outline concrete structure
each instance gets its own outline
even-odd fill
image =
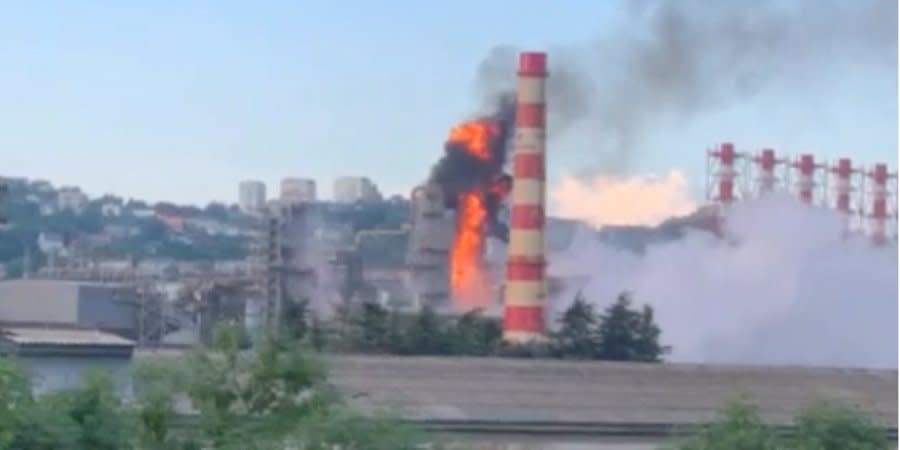
[[[890,435],[897,436],[897,371],[840,369],[718,366],[485,358],[403,357],[376,355],[370,356],[344,356],[331,358],[331,381],[356,409],[371,412],[387,410],[435,432],[476,443],[478,448],[560,449],[655,449],[671,441],[673,435],[691,431],[715,419],[723,405],[744,393],[758,406],[762,418],[773,425],[791,427],[793,415],[816,399],[828,397],[864,407]]]
[[[0,282],[0,322],[31,323],[88,327],[116,333],[131,338],[137,336],[139,304],[135,287],[127,284],[50,280],[28,279],[26,280],[10,280]]]
[[[62,187],[57,193],[57,207],[62,211],[67,211],[80,212],[86,205],[88,201],[88,197],[77,187]]]
[[[290,301],[313,300],[313,296],[318,284],[314,263],[316,258],[312,248],[312,215],[311,206],[307,204],[281,205],[281,207],[267,212],[265,220],[265,229],[263,249],[264,293],[265,301],[258,315],[262,327],[269,328],[277,326],[283,311],[284,303]]]
[[[411,195],[409,243],[407,248],[406,263],[408,271],[408,285],[417,303],[435,306],[444,305],[448,302],[450,296],[449,273],[449,250],[453,239],[454,225],[453,215],[445,210],[443,194],[437,184],[428,184],[415,188]]]
[[[121,394],[128,398],[132,396],[131,369],[131,359],[134,347],[134,342],[109,333],[105,333],[94,329],[60,326],[8,325],[0,324],[0,356],[14,356],[31,372],[33,389],[37,394],[75,387],[79,385],[82,372],[88,369],[100,370],[110,375],[118,385]]]
[[[333,185],[333,193],[334,201],[341,203],[373,202],[382,200],[382,196],[377,187],[369,178],[356,176],[345,176],[336,178]]]
[[[239,183],[239,205],[242,211],[249,214],[254,214],[262,212],[265,208],[266,204],[266,187],[263,182],[254,180],[246,180]]]
[[[513,159],[513,185],[510,204],[508,253],[504,297],[503,339],[512,342],[526,342],[540,338],[544,328],[543,306],[545,295],[544,227],[545,223],[545,146],[546,142],[545,121],[546,114],[545,105],[546,53],[525,52],[520,54],[517,87],[514,152]]]
[[[285,178],[281,181],[280,188],[280,200],[283,205],[293,205],[318,201],[317,200],[316,182],[311,179],[297,178]]]

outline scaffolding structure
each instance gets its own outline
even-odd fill
[[[791,162],[791,166],[794,170],[794,187],[797,197],[802,203],[810,205],[827,205],[826,187],[827,179],[824,164],[816,162],[813,154],[803,154]]]
[[[886,164],[880,163],[865,173],[866,187],[866,203],[868,207],[865,214],[868,219],[868,233],[874,245],[879,246],[885,245],[889,239],[896,239],[897,233],[897,172],[889,172]]]
[[[863,201],[861,197],[863,180],[863,170],[854,167],[850,158],[840,158],[827,169],[829,174],[830,200],[829,204],[843,216],[845,232],[858,229],[861,225],[860,217],[863,207]]]
[[[737,200],[747,195],[748,190],[745,185],[747,178],[746,174],[748,157],[746,153],[737,152],[733,143],[725,142],[712,149],[707,149],[706,168],[706,177],[705,188],[707,201],[714,205],[711,225],[714,232],[721,233],[724,226],[724,219],[728,208]]]
[[[754,189],[755,195],[760,196],[776,191],[784,189],[784,185],[789,178],[788,165],[789,160],[786,158],[778,158],[774,150],[770,148],[766,148],[752,157]]]
[[[850,158],[842,157],[832,162],[818,161],[812,154],[806,153],[796,157],[778,156],[772,148],[765,148],[754,154],[737,151],[733,143],[725,142],[706,152],[706,172],[705,193],[713,231],[721,235],[727,209],[737,201],[778,191],[789,191],[803,204],[836,210],[843,217],[845,234],[861,232],[868,234],[875,245],[882,245],[889,241],[898,239],[898,173],[889,171],[887,164],[879,163],[866,170],[860,165],[855,165]]]

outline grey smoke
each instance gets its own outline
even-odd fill
[[[641,145],[641,136],[661,124],[676,124],[750,98],[766,90],[779,89],[796,92],[813,89],[838,68],[846,73],[867,68],[884,68],[897,72],[897,0],[760,0],[752,1],[730,0],[630,0],[621,2],[626,19],[621,27],[609,30],[595,42],[549,49],[548,118],[550,132],[559,135],[576,128],[591,140],[596,163],[608,173],[626,168]],[[478,68],[477,83],[479,94],[490,96],[513,88],[517,48],[500,46],[492,50]]]
[[[737,203],[728,218],[729,231],[739,243],[732,246],[700,231],[678,241],[650,246],[643,256],[616,250],[582,232],[564,253],[551,255],[549,273],[571,277],[587,276],[587,284],[575,285],[552,304],[551,317],[557,317],[569,305],[576,289],[582,289],[589,300],[605,308],[620,291],[631,290],[637,302],[653,305],[663,332],[662,340],[675,348],[670,360],[686,362],[897,368],[898,263],[896,242],[885,248],[873,248],[864,237],[843,240],[840,219],[836,211],[802,206],[786,193]]]

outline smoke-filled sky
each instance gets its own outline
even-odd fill
[[[476,110],[484,89],[483,64],[503,46],[549,50],[556,83],[572,90],[554,90],[556,139],[551,141],[549,175],[558,186],[563,176],[604,176],[665,175],[676,169],[686,177],[689,195],[696,196],[702,180],[705,146],[730,139],[743,148],[769,146],[794,153],[808,150],[829,159],[846,154],[868,163],[883,159],[897,166],[896,2],[888,0],[696,1],[612,1],[564,0],[553,2],[519,0],[514,9],[504,2],[454,1],[332,2],[158,2],[141,0],[128,2],[18,2],[5,7],[0,19],[0,174],[23,175],[83,186],[92,194],[111,192],[150,199],[193,202],[234,201],[239,179],[265,179],[272,190],[282,176],[309,176],[325,184],[319,191],[329,193],[331,177],[347,174],[368,174],[389,193],[404,192],[424,179],[440,152],[449,127]]]

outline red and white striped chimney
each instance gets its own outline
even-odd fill
[[[510,230],[504,296],[503,340],[513,343],[523,343],[540,339],[544,330],[545,271],[544,244],[545,209],[545,146],[546,142],[545,121],[546,116],[545,105],[546,53],[524,52],[519,55],[513,164],[513,184],[511,199],[509,224]]]

